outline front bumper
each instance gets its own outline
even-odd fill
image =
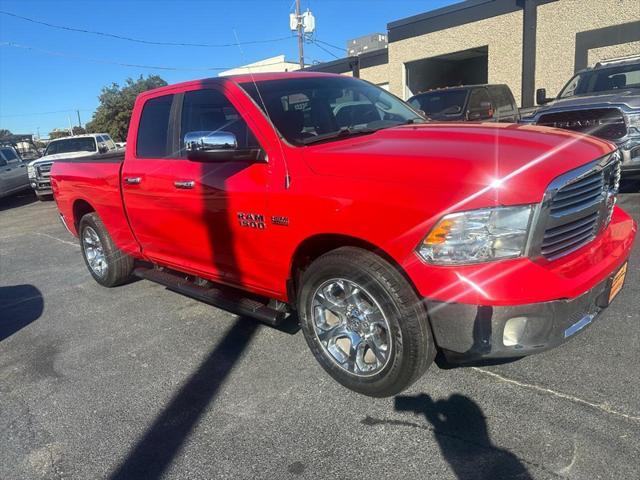
[[[540,352],[558,346],[589,325],[607,305],[610,286],[615,276],[628,262],[637,228],[632,219],[621,209],[615,208],[611,223],[595,240],[565,257],[552,261],[534,261],[523,259],[455,268],[447,267],[432,268],[428,270],[431,283],[437,286],[430,289],[423,288],[421,292],[425,299],[436,343],[450,362],[466,362],[484,359],[516,357]]]
[[[567,341],[576,334],[589,326],[608,305],[612,276],[578,297],[573,299],[514,306],[484,306],[427,301],[427,306],[436,343],[443,351],[448,361],[455,362],[469,362],[483,359],[519,357],[537,353],[553,348]]]
[[[37,195],[52,195],[53,193],[50,181],[49,179],[30,178],[30,184],[33,189]]]

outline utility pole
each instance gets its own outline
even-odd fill
[[[299,64],[301,70],[305,67],[304,58],[304,41],[312,36],[315,30],[315,18],[308,8],[306,12],[301,13],[300,6],[300,0],[295,0],[295,13],[289,13],[289,20],[291,32],[296,32],[298,41],[299,59]]]
[[[296,0],[296,9],[295,13],[297,20],[297,33],[298,39],[299,61],[300,69],[303,69],[305,65],[304,62],[304,39],[303,26],[300,9],[300,0]]]
[[[79,110],[76,110],[78,121],[78,125],[81,129],[82,127],[82,122],[81,124],[80,114]]]

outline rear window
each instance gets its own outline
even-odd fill
[[[467,90],[452,90],[446,91],[442,90],[422,94],[417,96],[409,102],[411,105],[424,111],[429,116],[437,116],[458,115],[462,113],[464,108],[467,96]]]
[[[169,156],[168,136],[169,120],[173,94],[149,99],[144,105],[138,128],[137,138],[136,153],[137,157],[146,158],[163,158]]]
[[[96,140],[92,137],[87,137],[73,138],[68,138],[54,141],[49,144],[45,152],[45,155],[61,154],[75,152],[96,152]]]

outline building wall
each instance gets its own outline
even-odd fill
[[[389,64],[384,64],[382,65],[374,66],[360,69],[360,78],[362,79],[378,85],[385,84],[389,82]]]
[[[505,83],[510,86],[518,103],[520,104],[522,60],[522,46],[523,14],[521,10],[510,13],[398,41],[389,44],[389,80],[391,92],[402,98],[406,97],[404,90],[405,75],[404,64],[412,61],[488,45],[488,82],[493,83]]]
[[[548,96],[555,96],[574,73],[576,33],[640,20],[640,0],[560,0],[537,6],[536,72],[535,83],[537,88],[546,87]],[[589,64],[610,57],[640,53],[639,41],[625,44],[589,50]]]

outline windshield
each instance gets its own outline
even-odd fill
[[[640,88],[640,63],[629,65],[623,65],[606,68],[585,71],[574,76],[563,89],[559,95],[559,98],[565,98],[577,95],[581,95],[627,88]]]
[[[91,152],[96,152],[96,143],[94,137],[83,137],[81,138],[71,138],[55,141],[50,143],[45,152],[45,155],[49,155],[65,153],[86,151]]]
[[[425,121],[420,116],[403,102],[379,87],[357,79],[346,77],[324,77],[311,76],[307,78],[293,78],[242,83],[241,86],[264,111],[266,104],[266,111],[277,130],[290,144],[301,145],[357,134],[362,134],[401,124]]]
[[[467,96],[468,90],[452,90],[450,91],[437,91],[421,94],[408,101],[411,105],[424,111],[427,115],[431,117],[439,115],[453,115],[462,114]]]

